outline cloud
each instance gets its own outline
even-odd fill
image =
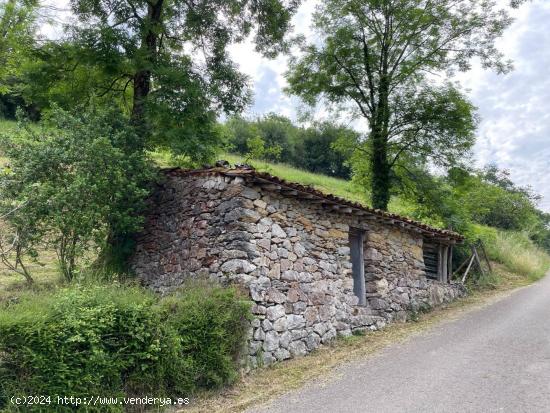
[[[541,0],[526,5],[518,15],[516,21],[503,38],[499,45],[506,55],[514,60],[515,70],[508,75],[499,75],[476,68],[472,71],[460,77],[461,83],[471,90],[468,94],[477,107],[482,118],[475,150],[478,164],[496,163],[500,168],[509,169],[515,182],[525,186],[529,185],[544,197],[540,205],[542,209],[550,212],[550,77],[547,72],[550,67],[550,4]]]
[[[539,207],[550,212],[550,78],[549,74],[550,66],[550,3],[544,0],[534,0],[513,13],[516,20],[497,44],[507,57],[514,60],[515,70],[508,75],[498,75],[475,64],[469,72],[458,75],[458,79],[477,108],[482,119],[478,132],[478,141],[475,147],[476,161],[480,167],[488,163],[496,163],[500,168],[509,169],[515,182],[524,186],[529,185],[544,197]],[[297,100],[284,95],[282,89],[287,85],[283,76],[288,58],[280,57],[272,62],[251,51],[253,47],[249,44],[240,46],[240,51],[235,56],[237,62],[247,62],[240,67],[254,78],[255,102],[249,112],[255,114],[277,112],[295,118],[297,111]],[[305,1],[294,19],[295,31],[311,37],[312,33],[309,27],[312,15],[318,0]]]
[[[546,0],[536,0],[527,3],[514,13],[516,20],[497,45],[510,58],[514,59],[515,71],[506,75],[499,75],[482,69],[480,65],[474,65],[472,71],[456,76],[478,109],[482,119],[478,133],[478,139],[475,149],[477,163],[480,167],[491,162],[510,170],[514,181],[521,185],[531,185],[533,189],[545,197],[539,206],[550,213],[550,75],[550,2]],[[282,91],[287,84],[284,77],[289,57],[281,56],[274,60],[267,59],[254,51],[254,45],[249,41],[230,48],[230,54],[243,72],[249,75],[255,98],[254,103],[248,112],[251,116],[274,112],[294,118],[298,114],[299,100],[288,96]],[[294,33],[312,38],[311,22],[312,14],[320,0],[305,0],[293,19]],[[71,17],[68,11],[68,0],[46,0],[47,5],[56,6],[55,19],[57,23]],[[41,31],[47,37],[59,37],[56,25],[44,24]],[[320,107],[317,112],[318,117],[326,119],[329,115],[325,108]],[[353,122],[355,128],[364,129],[364,124]],[[509,0],[498,0],[503,4]]]

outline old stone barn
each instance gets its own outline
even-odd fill
[[[354,330],[377,329],[394,320],[405,320],[413,311],[447,302],[463,294],[463,286],[449,282],[453,244],[463,241],[457,233],[430,227],[403,217],[372,209],[246,167],[234,168],[218,167],[198,170],[171,169],[164,171],[166,178],[153,197],[143,233],[139,237],[131,266],[143,282],[155,290],[162,292],[175,288],[189,278],[206,277],[224,282],[236,282],[245,287],[255,304],[249,347],[249,361],[252,366],[260,360],[265,364],[304,354],[339,335],[350,335]]]

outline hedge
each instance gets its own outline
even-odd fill
[[[37,395],[86,397],[92,395],[111,397],[147,395],[157,397],[187,397],[199,388],[215,388],[229,383],[237,377],[240,352],[244,348],[251,305],[233,288],[226,289],[206,283],[194,283],[171,295],[161,298],[139,287],[105,285],[97,286],[73,286],[52,293],[22,296],[19,303],[0,309],[0,408],[9,406],[9,399],[13,396]]]

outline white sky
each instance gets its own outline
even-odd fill
[[[498,75],[474,65],[472,70],[457,77],[470,98],[478,108],[482,120],[478,132],[478,139],[475,149],[475,160],[479,167],[491,162],[511,171],[512,179],[519,184],[532,186],[534,190],[544,196],[539,206],[550,213],[550,0],[534,0],[513,13],[516,20],[499,42],[499,46],[506,56],[514,60],[515,70],[508,75]],[[284,73],[287,65],[287,58],[283,56],[268,61],[257,53],[249,42],[231,47],[231,54],[242,70],[250,76],[256,99],[247,114],[256,115],[273,112],[295,118],[299,102],[296,98],[287,96],[282,92],[285,85]],[[318,0],[305,0],[294,19],[295,32],[311,36],[310,18]],[[49,2],[65,8],[68,0],[54,1]],[[321,107],[319,116],[328,116]],[[51,29],[45,29],[44,33],[51,34]]]
[[[517,184],[529,185],[544,197],[539,206],[550,213],[550,0],[535,0],[513,11],[515,21],[498,44],[507,57],[514,61],[515,71],[506,75],[497,75],[490,71],[485,71],[478,65],[466,73],[460,73],[457,77],[469,97],[478,108],[482,121],[478,130],[478,137],[474,152],[477,165],[482,166],[491,162],[511,171],[512,178]],[[236,62],[245,62],[240,69],[250,75],[254,82],[255,102],[248,112],[253,115],[275,112],[292,117],[296,116],[298,101],[283,94],[282,90],[286,84],[283,74],[286,69],[286,57],[281,57],[272,61],[263,58],[252,51],[251,45],[243,44],[232,48]],[[307,0],[301,7],[294,20],[296,32],[310,35],[309,22],[317,0]]]

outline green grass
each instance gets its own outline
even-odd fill
[[[480,239],[483,241],[490,259],[502,264],[510,271],[530,279],[534,281],[544,276],[550,267],[550,255],[541,248],[534,244],[527,232],[506,231],[482,225],[472,224],[469,236],[470,240]]]
[[[17,125],[17,122],[9,120],[1,119],[0,117],[0,133],[3,133],[8,132],[15,129]]]
[[[528,237],[527,233],[498,231],[494,243],[488,245],[489,250],[488,254],[493,256],[495,260],[505,265],[510,271],[521,274],[533,280],[539,279],[544,276],[550,266],[550,256],[543,250],[535,245]]]
[[[257,170],[277,176],[288,181],[310,186],[327,194],[331,194],[356,202],[369,206],[369,194],[349,181],[320,174],[313,173],[299,169],[283,163],[274,163],[255,160],[249,161]],[[245,162],[242,156],[226,153],[220,157],[226,160],[232,165]]]

